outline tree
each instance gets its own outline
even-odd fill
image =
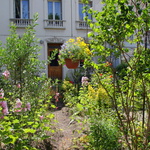
[[[101,12],[90,9],[87,12],[91,13],[96,20],[93,24],[91,20],[87,20],[92,30],[87,36],[91,37],[90,44],[91,48],[95,56],[99,56],[98,63],[92,62],[91,65],[95,70],[95,72],[99,80],[99,82],[107,92],[110,97],[112,101],[112,105],[116,112],[119,121],[120,127],[120,132],[123,134],[124,138],[123,138],[129,150],[130,149],[149,149],[150,135],[150,97],[149,93],[150,87],[150,71],[149,73],[150,64],[149,60],[150,54],[150,50],[147,45],[148,43],[147,34],[150,27],[150,19],[149,14],[150,4],[148,0],[130,0],[132,1],[124,0],[103,0],[104,7]],[[127,65],[126,75],[121,79],[116,69],[113,65],[113,58],[121,58]],[[109,83],[101,77],[99,77],[99,73],[106,73],[110,75],[112,79]],[[142,110],[142,117],[139,119],[140,114],[140,110]],[[129,43],[132,49],[125,45]],[[132,51],[132,58],[128,53]],[[88,61],[85,65],[89,65]],[[133,39],[130,37],[133,36]]]

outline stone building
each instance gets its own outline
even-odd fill
[[[0,0],[1,3],[0,8],[0,23],[1,21],[0,30],[0,40],[4,44],[9,34],[9,26],[11,22],[15,23],[17,27],[17,33],[21,36],[24,31],[26,26],[32,22],[33,16],[37,12],[39,15],[38,24],[36,27],[36,35],[39,40],[39,44],[42,48],[40,52],[41,53],[40,58],[42,60],[46,60],[49,55],[50,55],[52,50],[61,46],[64,42],[70,38],[74,38],[80,36],[87,40],[87,34],[90,30],[87,24],[84,20],[85,13],[82,13],[82,10],[85,4],[84,4],[79,0]],[[54,63],[46,66],[45,72],[48,77],[63,79],[68,71],[68,69],[64,66],[58,65],[56,58]],[[94,9],[101,10],[100,0],[90,0],[89,6]]]

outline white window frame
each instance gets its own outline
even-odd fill
[[[23,14],[22,9],[23,9],[22,6],[23,8],[22,3],[23,0],[20,0],[20,13],[21,11],[20,19],[24,19],[23,16]],[[16,9],[15,2],[17,1],[14,0],[13,11],[14,9],[13,13],[14,11],[13,15],[14,13],[14,18],[16,18]],[[28,18],[25,19],[31,19],[30,18],[30,0],[27,1],[29,1],[28,6]],[[19,18],[18,17],[18,19],[19,19]]]
[[[84,4],[81,0],[79,0],[78,5],[78,15],[79,21],[84,21],[85,16],[86,18],[86,13],[82,13],[83,15],[83,19],[80,19],[79,8],[79,4],[83,4],[83,8],[84,7],[88,4]],[[89,3],[89,5],[90,3],[92,8],[93,2],[92,4],[92,0],[90,0]],[[92,16],[91,19],[92,20],[93,20]]]
[[[62,0],[48,0],[47,3],[47,20],[48,18],[48,14],[49,16],[48,11],[48,2],[52,2],[53,8],[53,19],[51,20],[56,20],[55,15],[55,2],[60,2],[61,6],[61,12],[60,19],[58,20],[62,20],[62,13],[63,15],[62,10]]]

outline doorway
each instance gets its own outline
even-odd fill
[[[58,60],[58,54],[56,54],[54,59],[48,64],[48,77],[52,79],[57,79],[62,80],[62,65],[59,65]],[[60,49],[62,44],[60,43],[49,43],[48,46],[48,56],[51,56],[53,50],[56,49]]]

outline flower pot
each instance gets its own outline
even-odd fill
[[[76,69],[77,68],[79,64],[79,60],[73,61],[71,61],[73,60],[68,58],[64,60],[66,61],[65,62],[68,69]]]

